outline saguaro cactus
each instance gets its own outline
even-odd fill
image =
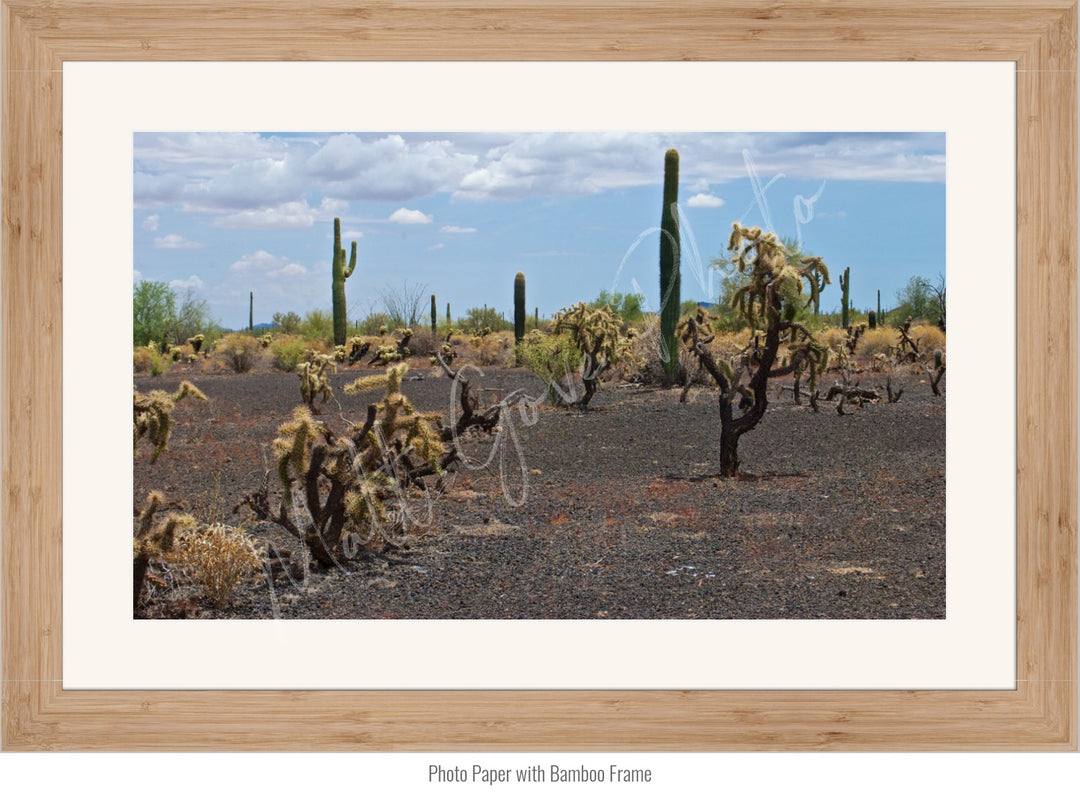
[[[253,291],[249,293],[249,331],[253,331]]]
[[[436,298],[435,294],[431,294],[431,299],[430,316],[432,333],[437,336],[437,317]]]
[[[673,383],[678,380],[679,362],[676,338],[680,309],[680,237],[677,212],[679,159],[677,149],[668,149],[665,155],[665,159],[659,266],[660,273],[661,329],[661,355],[667,379]]]
[[[842,328],[847,328],[850,323],[850,298],[849,294],[850,280],[850,267],[844,269],[839,281],[842,292],[841,311],[842,314],[841,323]]]
[[[347,333],[347,317],[345,287],[345,280],[353,274],[356,265],[357,243],[353,240],[348,264],[346,267],[345,252],[341,245],[340,218],[334,218],[334,244],[332,266],[332,301],[334,340],[335,345],[345,345]]]
[[[526,315],[525,302],[525,277],[524,273],[520,271],[516,273],[514,281],[514,324],[515,342],[520,343],[524,336],[525,332]]]

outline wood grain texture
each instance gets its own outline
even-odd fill
[[[301,2],[148,2],[112,0],[0,0],[3,23],[3,218],[2,269],[3,334],[2,741],[4,749],[527,750],[1075,750],[1077,746],[1077,287],[1077,167],[1076,2],[1002,0],[760,2],[495,2],[308,0]],[[1018,336],[1017,497],[1018,683],[1014,691],[838,692],[126,692],[64,691],[60,685],[61,635],[61,66],[67,60],[581,60],[1007,60],[1017,62]]]

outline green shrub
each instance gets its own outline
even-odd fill
[[[389,328],[393,323],[389,315],[385,313],[372,313],[356,324],[356,330],[358,334],[362,336],[375,337],[380,335],[380,328],[385,327]]]
[[[329,311],[316,309],[307,312],[300,327],[300,332],[308,341],[318,341],[331,344],[334,338],[333,317]]]
[[[303,337],[295,335],[286,335],[276,338],[270,345],[270,349],[273,359],[273,363],[275,368],[288,373],[294,372],[304,359],[304,355],[307,348],[307,342]]]
[[[523,366],[531,370],[539,376],[546,386],[550,402],[557,405],[560,401],[560,394],[568,394],[571,382],[580,367],[581,353],[568,333],[550,335],[540,331],[532,331],[524,337],[519,346],[518,354]]]

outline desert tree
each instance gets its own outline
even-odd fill
[[[764,232],[759,227],[747,228],[735,222],[728,244],[730,261],[746,281],[732,295],[731,306],[737,316],[749,324],[753,332],[750,344],[732,359],[718,358],[707,347],[713,338],[711,317],[703,308],[681,324],[681,339],[719,388],[721,476],[736,476],[739,471],[738,442],[742,435],[754,429],[765,415],[768,405],[768,380],[775,377],[807,374],[813,391],[817,374],[823,372],[828,360],[828,351],[796,317],[801,309],[819,304],[821,290],[830,282],[827,267],[820,257],[803,257],[796,266],[788,257],[788,249],[775,234]],[[786,356],[780,357],[781,345],[786,345]]]
[[[936,308],[937,318],[936,324],[942,332],[946,332],[946,284],[944,275],[939,274],[937,281],[929,286],[933,302]]]
[[[402,282],[400,286],[384,290],[381,296],[382,303],[393,325],[400,327],[411,327],[417,325],[420,319],[425,298],[428,294],[428,287],[424,284],[410,284],[407,280]]]

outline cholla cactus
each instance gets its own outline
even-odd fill
[[[721,440],[721,475],[736,476],[739,468],[737,445],[741,435],[753,429],[764,416],[768,403],[768,379],[793,373],[799,378],[808,371],[812,385],[828,363],[828,352],[803,325],[793,320],[801,305],[818,307],[821,290],[830,282],[826,264],[819,257],[805,257],[796,265],[789,260],[787,247],[773,234],[735,223],[729,241],[731,260],[740,272],[748,276],[747,283],[733,294],[732,307],[756,332],[750,345],[733,361],[717,360],[706,346],[713,338],[711,331],[712,317],[702,310],[681,324],[681,339],[720,388]],[[788,357],[786,361],[778,359],[780,345],[787,341]],[[809,296],[803,300],[804,282],[809,288]]]
[[[564,333],[568,335],[572,344],[580,354],[581,375],[584,388],[582,396],[570,404],[586,409],[598,387],[601,375],[630,351],[630,338],[623,334],[620,319],[609,307],[591,308],[581,302],[568,309],[564,308],[553,316],[552,329],[554,334]]]
[[[173,423],[171,413],[176,404],[187,397],[205,401],[207,397],[188,381],[182,381],[176,394],[170,395],[162,390],[153,390],[147,395],[134,390],[133,451],[137,446],[139,439],[145,435],[153,446],[151,464],[156,461],[161,452],[166,450]]]
[[[157,491],[149,493],[146,505],[140,515],[133,542],[134,573],[133,608],[138,607],[147,571],[152,560],[169,553],[173,548],[177,533],[184,529],[194,527],[197,523],[193,517],[185,514],[168,514],[159,520],[155,521],[156,514],[165,501],[163,495]]]
[[[301,381],[300,388],[302,399],[312,411],[317,411],[314,404],[316,398],[322,397],[324,403],[328,402],[333,393],[332,388],[326,373],[327,368],[331,366],[336,373],[335,357],[309,350],[305,354],[305,361],[299,365],[298,372]]]
[[[193,350],[195,354],[199,353],[205,339],[204,334],[198,334],[186,340],[188,345],[192,346]]]

